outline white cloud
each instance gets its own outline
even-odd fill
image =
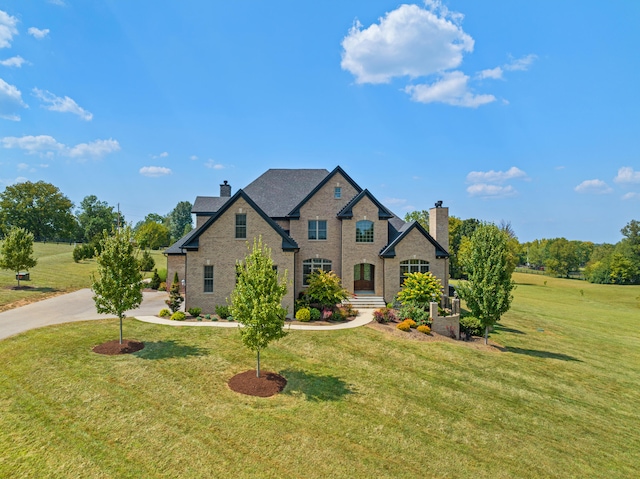
[[[343,49],[341,67],[354,75],[357,83],[388,83],[395,77],[407,77],[414,78],[439,73],[459,66],[462,62],[464,52],[473,52],[474,42],[473,38],[464,32],[458,23],[462,19],[459,14],[451,13],[438,2],[432,1],[427,4],[427,10],[417,5],[402,5],[379,19],[378,23],[363,29],[361,24],[357,21],[342,42]]]
[[[512,179],[526,179],[527,175],[524,171],[514,166],[506,171],[498,171],[490,170],[486,172],[476,171],[470,172],[467,176],[467,182],[472,183],[503,183]]]
[[[151,155],[149,156],[153,159],[165,158],[169,156],[169,153],[165,151],[166,152],[163,152],[158,155]]]
[[[63,97],[59,97],[46,90],[41,90],[37,88],[33,88],[33,94],[45,104],[44,108],[52,111],[73,113],[86,121],[92,120],[93,114],[79,106],[74,100],[67,96]]]
[[[14,121],[19,121],[20,117],[16,112],[21,108],[27,108],[27,105],[23,102],[20,90],[16,87],[7,83],[2,79],[0,77],[0,118],[8,119]]]
[[[25,163],[20,163],[17,165],[17,169],[20,170],[24,170],[29,168],[29,165]]]
[[[516,190],[511,185],[503,186],[492,184],[487,184],[482,183],[478,184],[474,184],[467,187],[467,191],[471,196],[489,198],[503,198],[512,196],[516,194]]]
[[[139,173],[144,176],[151,177],[159,177],[168,175],[172,173],[171,169],[165,167],[155,166],[147,166],[140,168]]]
[[[106,140],[97,140],[87,143],[82,143],[69,147],[59,142],[49,135],[39,135],[40,136],[5,137],[0,140],[4,148],[24,150],[28,154],[38,154],[45,157],[52,157],[55,155],[65,156],[73,158],[84,159],[91,158],[98,159],[106,155],[120,150],[120,146],[118,142],[112,139]]]
[[[191,160],[193,161],[198,160],[198,156],[195,155],[191,155],[190,157],[190,161]]]
[[[614,180],[617,183],[640,183],[640,171],[636,171],[631,167],[621,167],[618,171],[618,173]]]
[[[17,26],[18,20],[14,17],[1,10],[0,11],[0,48],[5,48],[10,47],[13,36],[18,34]]]
[[[492,95],[474,95],[470,90],[468,84],[469,77],[460,71],[453,71],[455,72],[444,73],[441,78],[432,84],[426,84],[410,85],[404,88],[405,92],[411,95],[411,100],[422,103],[429,103],[438,102],[456,106],[476,108],[481,105],[495,101],[497,99]]]
[[[25,63],[27,63],[20,55],[3,60],[0,61],[0,65],[8,67],[12,67],[19,68]]]
[[[65,7],[66,5],[66,3],[62,0],[48,0],[48,3],[59,6],[61,6]]]
[[[622,198],[623,200],[640,199],[640,193],[633,192],[629,192],[622,196]]]
[[[49,34],[50,30],[48,29],[39,29],[35,27],[32,27],[28,28],[27,32],[35,38],[37,39],[41,39],[45,37]]]
[[[205,161],[205,167],[218,170],[226,168],[224,166],[224,165],[217,163],[212,159],[209,159],[206,163]]]
[[[477,75],[479,79],[502,79],[503,77],[503,69],[500,67],[496,67],[492,69],[487,69],[483,70]]]
[[[604,181],[597,179],[593,179],[591,180],[586,180],[581,183],[574,188],[575,191],[579,193],[590,194],[608,194],[614,191]]]
[[[508,64],[504,65],[503,69],[510,71],[525,71],[529,69],[529,67],[538,56],[534,54],[529,54],[519,59],[514,59]]]

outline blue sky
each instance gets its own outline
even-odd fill
[[[377,0],[340,2],[119,0],[0,0],[0,188],[23,180],[52,182],[77,205],[89,193],[122,209],[127,220],[135,223],[151,212],[166,214],[181,200],[192,201],[199,195],[218,195],[220,182],[227,179],[235,190],[248,184],[268,168],[333,168],[338,165],[400,216],[413,209],[427,209],[440,199],[456,217],[511,222],[520,241],[555,237],[617,243],[621,228],[632,219],[640,219],[640,65],[639,44],[640,1],[527,2],[458,0],[405,3]]]

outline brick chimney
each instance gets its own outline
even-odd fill
[[[229,185],[227,180],[224,180],[223,184],[220,185],[220,197],[230,197],[231,195],[231,185]]]
[[[437,201],[434,208],[429,209],[429,232],[434,239],[447,251],[449,250],[449,235],[448,212],[448,207],[442,207],[442,201]]]

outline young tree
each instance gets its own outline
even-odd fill
[[[2,254],[0,256],[0,268],[4,269],[8,269],[17,273],[23,270],[27,270],[36,266],[37,261],[33,256],[33,247],[34,235],[23,228],[13,227],[5,239],[0,250]],[[18,288],[20,285],[20,280],[17,274]]]
[[[173,281],[170,288],[170,296],[168,300],[165,300],[165,302],[169,307],[173,313],[177,312],[180,308],[183,301],[184,303],[184,298],[181,294],[180,289],[180,282],[177,271],[176,273],[175,271]]]
[[[514,288],[514,283],[511,278],[508,255],[507,236],[494,225],[486,224],[477,228],[471,237],[471,253],[466,261],[465,268],[468,273],[468,281],[464,282],[458,286],[458,291],[475,317],[479,319],[485,330],[485,344],[487,344],[489,328],[499,321],[501,317],[510,307],[513,297],[511,293]]]
[[[92,274],[92,289],[94,293],[93,299],[98,313],[105,313],[117,315],[120,321],[120,331],[119,340],[122,345],[122,338],[123,320],[125,311],[136,308],[142,303],[141,283],[142,279],[130,228],[126,227],[120,230],[116,230],[111,237],[105,230],[101,241],[102,250],[97,259],[97,276]]]
[[[285,270],[282,280],[279,280],[277,271],[274,270],[270,249],[262,244],[262,238],[254,239],[253,249],[239,266],[239,274],[236,286],[231,296],[230,313],[243,326],[240,330],[242,341],[247,348],[257,353],[257,377],[260,377],[260,352],[272,341],[280,339],[287,334],[284,329],[286,310],[281,306],[281,302],[287,291]]]

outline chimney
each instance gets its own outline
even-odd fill
[[[434,207],[429,210],[429,232],[438,243],[447,251],[449,250],[449,235],[448,212],[448,207],[442,207],[442,201],[437,201]]]
[[[227,180],[224,180],[223,184],[220,185],[220,197],[230,197],[231,195],[231,185],[229,185]]]

